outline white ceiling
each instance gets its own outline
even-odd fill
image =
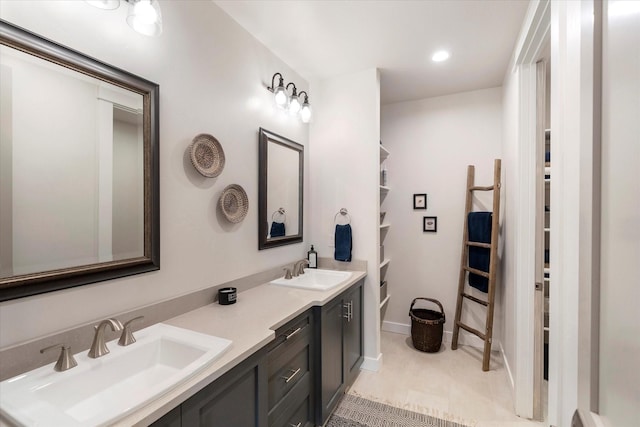
[[[326,0],[270,1],[213,0],[216,4],[284,61],[309,81],[327,78],[375,67],[381,69],[381,103],[385,104],[500,86],[506,71],[528,4],[528,0],[427,0],[349,1]],[[440,48],[451,51],[451,58],[443,63],[433,63],[430,58],[432,53]]]

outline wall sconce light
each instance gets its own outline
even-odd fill
[[[288,111],[290,115],[295,116],[299,115],[303,123],[309,123],[312,113],[307,92],[303,91],[298,94],[296,85],[292,82],[288,83],[285,87],[283,77],[281,73],[275,73],[272,78],[272,82],[271,86],[267,88],[270,92],[274,93],[275,104],[280,108]],[[276,75],[279,77],[279,82],[277,88],[275,84]],[[287,93],[291,85],[293,88],[291,96]],[[304,93],[304,99],[302,103],[299,101]]]
[[[283,76],[279,73],[275,73],[272,79],[272,86],[268,89],[275,94],[274,95],[275,102],[278,107],[282,109],[286,109],[288,105],[288,96],[285,89],[284,84]],[[279,82],[278,87],[274,89],[275,85],[274,84],[276,76],[279,76]]]
[[[159,36],[162,32],[162,14],[158,0],[124,0],[129,6],[129,8],[126,20],[129,26],[137,32],[144,35],[151,36]],[[89,4],[95,7],[108,10],[117,9],[120,5],[120,0],[84,0]]]
[[[293,86],[293,92],[291,96],[289,98],[289,104],[288,111],[290,115],[295,116],[298,114],[301,108],[301,105],[299,101],[297,93],[297,89],[294,83],[292,82],[291,82],[287,84],[286,88],[288,91],[289,87],[289,86]]]
[[[309,123],[312,113],[311,107],[308,100],[308,96],[306,92],[307,91],[302,91],[301,90],[300,95],[301,97],[303,93],[304,95],[304,99],[300,112],[300,116],[303,123]]]

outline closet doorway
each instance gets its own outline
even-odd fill
[[[553,215],[545,210],[546,193],[551,191],[545,182],[545,135],[550,123],[550,86],[547,66],[551,66],[551,3],[547,0],[542,0],[531,4],[525,24],[527,29],[523,34],[516,55],[516,67],[519,83],[517,178],[516,249],[517,255],[515,308],[517,315],[515,340],[516,364],[514,380],[516,414],[523,418],[543,420],[549,390],[553,391],[556,384],[550,369],[549,382],[544,381],[545,361],[545,340],[552,342],[555,336],[551,328],[556,313],[552,313],[551,324],[545,322],[545,301],[545,294],[552,286],[553,263],[548,267],[549,280],[545,282],[545,253],[545,244],[549,243],[550,230],[545,233],[545,228],[549,228],[554,221],[547,222]],[[551,348],[550,367],[554,366],[555,351]]]
[[[549,345],[549,300],[551,281],[550,257],[551,217],[551,210],[550,197],[552,172],[551,163],[551,151],[552,133],[550,127],[550,78],[551,74],[550,51],[550,43],[547,41],[536,64],[536,195],[535,282],[534,311],[534,370],[533,419],[541,421],[545,419],[548,399]]]

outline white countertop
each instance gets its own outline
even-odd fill
[[[266,284],[238,293],[236,303],[231,305],[220,305],[216,303],[208,305],[163,322],[172,325],[199,332],[232,340],[231,348],[211,365],[189,380],[141,409],[120,420],[114,426],[147,426],[221,376],[270,342],[275,338],[275,330],[313,306],[321,306],[328,302],[355,283],[367,275],[364,271],[354,271],[351,279],[339,286],[328,291],[305,290]]]

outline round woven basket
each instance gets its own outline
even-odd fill
[[[412,322],[411,327],[411,335],[413,344],[416,349],[426,352],[438,352],[442,343],[443,330],[443,326],[445,322],[445,316],[443,307],[439,301],[429,298],[415,298],[411,304],[409,313]],[[422,308],[413,309],[417,300],[424,300],[432,302],[438,305],[440,312]]]
[[[194,138],[190,148],[190,157],[193,165],[198,172],[204,176],[212,178],[221,174],[224,168],[225,162],[225,156],[221,145],[217,139],[211,135],[207,134],[199,134]]]
[[[233,184],[226,187],[221,194],[219,201],[219,206],[223,214],[227,220],[233,223],[238,223],[242,221],[247,214],[249,204],[247,195],[244,189],[239,185]]]

